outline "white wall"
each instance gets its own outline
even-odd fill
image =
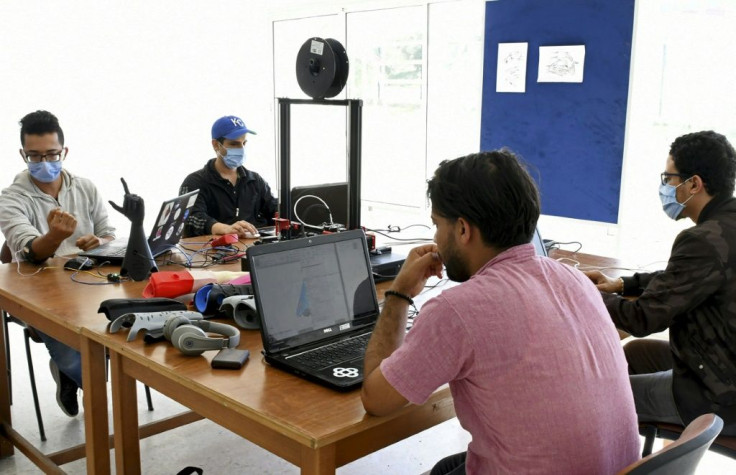
[[[412,5],[426,5],[427,1],[389,0],[299,1],[295,0],[201,1],[190,0],[67,2],[30,0],[0,2],[0,149],[4,166],[0,167],[0,186],[6,186],[24,165],[19,155],[18,120],[26,113],[39,108],[50,110],[60,118],[71,151],[65,167],[95,180],[106,198],[122,201],[119,177],[125,176],[133,191],[145,197],[148,206],[147,225],[153,220],[161,201],[176,194],[183,177],[212,157],[209,132],[212,121],[225,113],[239,115],[260,134],[248,141],[247,163],[276,187],[274,76],[293,75],[293,70],[272,71],[272,21]],[[736,2],[729,0],[638,0],[637,5],[619,223],[614,225],[543,216],[539,225],[546,236],[560,241],[582,241],[584,252],[623,257],[632,264],[641,265],[667,258],[674,235],[688,223],[673,223],[661,212],[656,189],[671,140],[685,132],[713,128],[736,140],[736,126],[730,118],[736,99],[732,90],[736,73],[732,45],[736,43]],[[480,124],[478,111],[457,110],[465,122]],[[466,78],[468,90],[481,88],[481,76],[473,73]],[[111,209],[111,215],[125,235],[128,223]],[[426,213],[410,212],[409,222],[426,218]],[[480,25],[476,18],[468,18],[467,25]],[[482,0],[464,0],[463,4],[479,4]],[[476,68],[478,58],[468,58]]]
[[[59,117],[70,152],[64,166],[73,172],[94,180],[106,198],[122,203],[123,190],[118,178],[125,177],[132,191],[144,197],[147,206],[146,227],[151,225],[163,200],[177,195],[180,183],[188,173],[202,167],[207,159],[214,156],[210,143],[210,128],[216,117],[235,113],[260,134],[248,141],[247,163],[275,183],[271,84],[270,25],[266,19],[265,1],[156,1],[136,0],[55,2],[38,0],[0,2],[0,150],[4,166],[0,167],[0,182],[4,188],[25,165],[17,152],[20,147],[18,120],[31,110],[47,109]],[[110,213],[121,235],[128,235],[128,221],[110,208]]]

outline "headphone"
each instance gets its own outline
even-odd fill
[[[208,350],[219,350],[225,348],[237,348],[240,338],[240,332],[235,326],[204,320],[191,320],[183,316],[170,316],[165,322],[163,328],[164,337],[172,343],[174,347],[178,349],[184,354],[190,356],[197,356]],[[223,338],[216,338],[208,337],[206,333],[215,333],[223,336]]]

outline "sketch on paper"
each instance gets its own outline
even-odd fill
[[[524,42],[522,43],[499,43],[498,48],[497,80],[496,87],[496,92],[524,93],[525,89],[528,43]]]
[[[585,45],[577,45],[573,46],[545,46],[539,47],[539,58],[538,77],[537,82],[553,82],[582,83],[585,57]]]

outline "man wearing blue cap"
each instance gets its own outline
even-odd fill
[[[235,233],[242,238],[249,237],[257,233],[257,228],[271,224],[279,203],[272,194],[269,186],[260,175],[244,167],[246,136],[255,132],[248,129],[243,121],[235,116],[224,116],[215,121],[211,130],[212,144],[216,157],[208,161],[203,168],[187,176],[179,189],[180,195],[199,189],[199,194],[186,225],[186,235],[193,236],[212,234],[228,234]]]

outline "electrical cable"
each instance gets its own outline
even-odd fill
[[[393,241],[402,242],[407,242],[418,243],[423,242],[432,241],[432,238],[396,238],[377,230],[371,229],[366,228],[366,230],[393,239]]]
[[[16,270],[19,275],[24,276],[33,276],[46,269],[54,269],[59,267],[57,266],[49,266],[43,265],[34,271],[36,272],[26,274],[21,272],[20,268],[20,264],[23,259],[18,257],[22,253],[21,249],[15,252],[16,261]]]
[[[560,249],[560,245],[570,245],[577,244],[578,248],[575,250],[570,252],[576,253],[580,251],[583,247],[582,243],[577,241],[565,242],[560,242],[552,240],[545,240],[544,244],[548,251],[555,249]]]
[[[308,198],[313,198],[321,202],[324,206],[328,213],[330,225],[334,224],[333,218],[329,207],[325,201],[321,198],[315,195],[308,195],[310,194],[301,196],[294,204],[293,207],[294,216],[299,223],[304,227],[309,227],[309,228],[322,230],[324,226],[318,226],[310,224],[305,223],[299,216],[297,210],[297,206],[303,199]]]

